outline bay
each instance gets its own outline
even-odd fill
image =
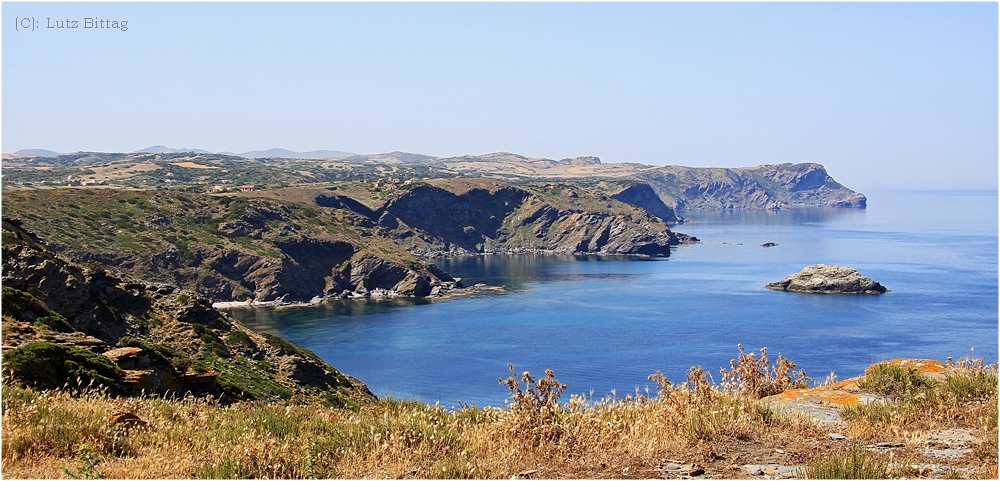
[[[842,378],[856,376],[874,361],[899,357],[957,358],[973,354],[994,363],[997,359],[998,319],[997,192],[869,192],[869,209],[808,208],[777,211],[683,211],[688,221],[674,229],[700,238],[703,243],[675,249],[669,258],[650,259],[584,256],[481,256],[434,260],[442,268],[470,284],[478,282],[507,286],[508,293],[444,300],[335,301],[311,308],[234,310],[232,314],[254,330],[276,334],[313,351],[336,368],[364,381],[377,394],[445,404],[502,405],[508,391],[496,379],[508,376],[507,363],[540,376],[550,367],[569,392],[596,398],[654,390],[646,376],[658,370],[674,381],[682,381],[689,366],[701,365],[718,381],[720,368],[737,355],[737,343],[749,351],[766,347],[772,360],[780,352],[819,381],[832,371]],[[881,296],[819,295],[768,291],[762,286],[815,263],[851,266],[892,290]]]

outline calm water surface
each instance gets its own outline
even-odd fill
[[[771,357],[782,353],[819,380],[834,370],[841,378],[859,375],[870,362],[893,357],[961,357],[971,353],[996,362],[998,339],[998,252],[997,193],[869,192],[869,209],[808,209],[767,212],[684,211],[690,221],[675,229],[699,237],[704,243],[676,249],[669,258],[653,259],[541,256],[493,256],[438,260],[438,265],[467,283],[505,284],[509,293],[443,301],[339,301],[314,308],[285,310],[238,310],[232,312],[252,329],[276,334],[311,350],[337,368],[364,381],[376,394],[456,405],[460,402],[501,406],[508,393],[496,380],[507,375],[507,364],[538,374],[551,367],[570,392],[602,397],[615,392],[620,396],[653,387],[646,377],[658,369],[677,382],[691,365],[702,365],[718,379],[718,369],[735,356],[737,342],[749,350],[767,346]],[[882,296],[816,295],[768,291],[762,287],[814,263],[848,265],[892,289]],[[778,247],[762,248],[764,242],[777,242]]]

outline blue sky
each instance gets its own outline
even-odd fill
[[[121,3],[7,3],[2,3],[2,151],[42,148],[58,151],[132,151],[155,145],[239,152],[280,147],[298,151],[328,149],[370,154],[395,150],[442,156],[508,151],[535,157],[562,158],[596,154],[604,161],[732,167],[785,162],[820,162],[835,178],[854,189],[997,189],[998,150],[998,12],[996,3]],[[128,30],[82,28],[86,18],[128,21]],[[60,18],[80,21],[78,29],[45,29]],[[25,16],[38,22],[35,31],[16,28]]]

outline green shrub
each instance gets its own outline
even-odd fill
[[[280,349],[285,355],[295,355],[311,359],[320,364],[324,364],[324,361],[311,351],[297,346],[277,336],[266,333],[262,333],[262,336],[265,337],[267,343],[273,347]]]
[[[209,353],[222,358],[230,358],[232,355],[228,349],[210,329],[200,324],[195,324],[193,325],[196,335],[197,333],[202,344],[202,350],[207,353]]]
[[[903,402],[881,401],[867,403],[859,403],[852,406],[848,406],[841,409],[841,416],[848,421],[863,421],[875,425],[880,425],[893,424],[898,420],[907,418],[915,408],[912,403]]]
[[[73,332],[74,330],[63,316],[46,308],[41,300],[30,294],[7,286],[2,286],[2,298],[3,314],[21,321],[31,321],[34,325],[62,332]]]
[[[995,395],[998,389],[998,380],[997,371],[990,369],[978,369],[968,373],[961,373],[947,377],[942,388],[943,391],[951,393],[962,399],[985,399]]]
[[[61,332],[73,332],[74,330],[63,316],[46,308],[43,302],[31,294],[6,286],[2,286],[2,298],[3,314],[11,317],[20,321],[30,321],[37,326]]]
[[[241,345],[249,347],[254,346],[252,341],[247,333],[241,330],[237,329],[232,329],[227,336],[227,342],[231,345]]]
[[[76,479],[103,479],[104,475],[102,471],[97,470],[97,466],[105,459],[100,456],[96,456],[92,453],[87,445],[82,445],[78,450],[78,466],[71,470],[69,467],[64,467],[60,470],[67,476]]]
[[[841,453],[833,453],[816,458],[809,462],[805,470],[805,476],[809,479],[887,479],[895,477],[888,462],[881,456],[863,449],[857,446],[852,446],[848,451]]]
[[[251,365],[241,360],[219,366],[218,385],[222,392],[237,399],[276,400],[289,398],[292,394],[292,390],[278,383]]]
[[[932,379],[920,373],[918,369],[903,367],[887,362],[880,362],[869,367],[866,371],[864,376],[859,380],[858,385],[862,390],[882,395],[894,399],[901,399],[913,396],[922,391],[926,392],[928,388],[932,387],[935,383]]]
[[[149,343],[139,339],[129,336],[124,336],[118,340],[118,347],[137,347],[149,354],[155,355],[167,362],[173,368],[175,372],[182,373],[190,367],[195,367],[196,362],[183,352],[169,345],[160,343]],[[197,369],[203,372],[209,368]]]
[[[74,330],[67,320],[62,316],[57,313],[53,313],[49,315],[37,318],[32,324],[36,326],[42,327],[56,331],[67,333],[74,332]]]
[[[3,355],[4,369],[12,374],[15,379],[40,389],[52,389],[61,387],[67,384],[82,387],[89,385],[108,387],[112,392],[122,392],[120,369],[103,356],[74,346],[67,346],[44,342],[35,342],[18,347]]]

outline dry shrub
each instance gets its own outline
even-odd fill
[[[562,433],[562,428],[554,422],[556,413],[559,408],[558,399],[562,392],[567,386],[557,381],[551,368],[545,371],[545,376],[536,380],[527,370],[521,374],[521,382],[526,383],[523,390],[516,376],[514,366],[508,363],[511,376],[505,379],[497,379],[500,383],[505,385],[509,388],[512,399],[510,409],[514,416],[514,421],[511,426],[512,433],[526,441],[528,446],[537,446],[543,443],[557,440]]]
[[[809,379],[804,370],[794,371],[796,364],[779,354],[773,367],[766,355],[767,347],[761,348],[759,359],[754,352],[745,353],[741,344],[738,344],[739,358],[730,361],[731,369],[720,368],[723,380],[722,387],[727,390],[760,399],[772,395],[779,394],[787,389],[805,387]]]
[[[745,441],[751,439],[765,427],[779,420],[772,410],[759,402],[757,398],[741,392],[722,391],[708,382],[704,369],[699,366],[695,366],[689,369],[686,382],[676,386],[671,384],[663,374],[657,371],[648,378],[658,384],[658,396],[653,408],[668,409],[676,421],[681,435],[693,444],[727,438]]]

